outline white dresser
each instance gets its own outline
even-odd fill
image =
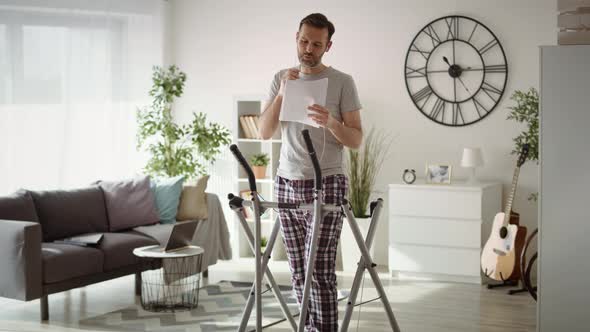
[[[411,185],[401,184],[390,184],[389,192],[389,268],[395,278],[415,278],[476,283],[481,284],[480,259],[481,249],[489,235],[491,225],[495,214],[502,211],[502,187],[500,183],[483,183],[475,185],[468,185],[459,182],[449,185],[437,185],[417,183]]]

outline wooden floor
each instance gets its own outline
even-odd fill
[[[391,279],[385,271],[380,274],[400,327],[403,332],[430,332],[491,331],[513,332],[536,331],[536,302],[527,294],[507,295],[504,290],[489,290],[482,286],[467,284],[420,281],[400,281]],[[23,302],[0,298],[0,331],[82,331],[77,328],[80,320],[124,308],[137,301],[134,295],[134,278],[130,276],[54,295],[49,297],[50,321],[41,323],[39,319],[39,301]],[[246,263],[235,263],[223,262],[211,268],[209,278],[205,283],[216,283],[222,280],[253,281],[253,268]],[[369,308],[363,307],[361,315],[370,315],[376,319],[358,327],[358,331],[389,331],[385,314],[378,306],[373,305]],[[289,284],[290,276],[287,266],[282,262],[274,262],[271,268],[279,284]],[[376,293],[367,274],[363,296],[364,300],[372,298]],[[352,275],[339,275],[338,283],[340,288],[348,288],[352,282]],[[290,331],[286,324],[271,327],[268,331]],[[356,331],[357,327],[355,319],[359,310],[355,310],[349,331]]]

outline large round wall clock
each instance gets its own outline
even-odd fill
[[[484,118],[493,111],[503,96],[507,81],[508,69],[505,53],[497,37],[483,24],[473,19],[462,16],[447,16],[432,21],[417,33],[408,50],[405,63],[405,79],[407,89],[415,106],[427,117],[440,124],[451,126],[463,126],[475,123]]]

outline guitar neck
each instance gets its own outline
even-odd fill
[[[511,212],[516,190],[520,169],[520,167],[516,167],[514,172],[511,189],[504,213],[505,213],[504,220],[504,225],[505,227],[508,223],[510,219]]]

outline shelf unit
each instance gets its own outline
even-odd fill
[[[275,195],[274,190],[274,181],[277,171],[281,145],[280,130],[278,130],[272,138],[268,140],[246,138],[239,121],[240,116],[252,114],[261,114],[265,101],[265,96],[240,96],[234,98],[234,114],[236,114],[236,124],[234,141],[248,162],[253,153],[267,153],[270,159],[265,178],[256,180],[257,190],[264,200],[273,200]],[[233,224],[230,228],[233,250],[233,257],[240,259],[249,258],[254,256],[250,249],[246,238],[241,227],[238,217],[233,215]],[[234,183],[234,193],[239,194],[250,190],[246,173],[237,162],[235,162]],[[278,214],[273,210],[268,210],[263,216],[261,220],[262,230],[262,236],[268,238],[272,229],[273,224]],[[273,260],[286,260],[286,255],[280,234],[275,243],[275,247],[273,251]],[[248,223],[253,231],[254,223],[254,219],[247,219]]]

